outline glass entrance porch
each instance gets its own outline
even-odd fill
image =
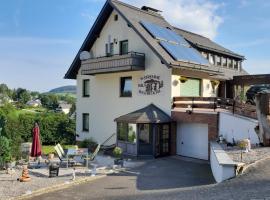
[[[135,156],[151,156],[156,157],[165,156],[170,154],[170,146],[171,120],[170,116],[165,113],[153,104],[151,104],[144,108],[126,115],[121,116],[115,120],[117,123],[117,146],[121,147],[124,155]]]

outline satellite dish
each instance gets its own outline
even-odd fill
[[[90,53],[87,51],[82,51],[80,54],[80,60],[83,61],[91,58]]]

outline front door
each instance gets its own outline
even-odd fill
[[[156,126],[155,137],[155,157],[157,157],[169,155],[170,151],[170,125],[168,124],[159,124]]]

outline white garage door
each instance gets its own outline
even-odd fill
[[[208,124],[190,123],[178,123],[177,126],[177,154],[179,155],[196,158],[201,159],[208,160]]]

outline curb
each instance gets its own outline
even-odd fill
[[[78,185],[82,183],[91,182],[95,180],[97,180],[105,177],[108,175],[96,175],[98,176],[84,178],[80,180],[76,181],[71,181],[68,185],[67,183],[63,183],[56,185],[40,189],[34,191],[30,194],[23,194],[19,196],[10,198],[7,200],[20,200],[27,199],[44,194],[68,188],[72,186]]]

